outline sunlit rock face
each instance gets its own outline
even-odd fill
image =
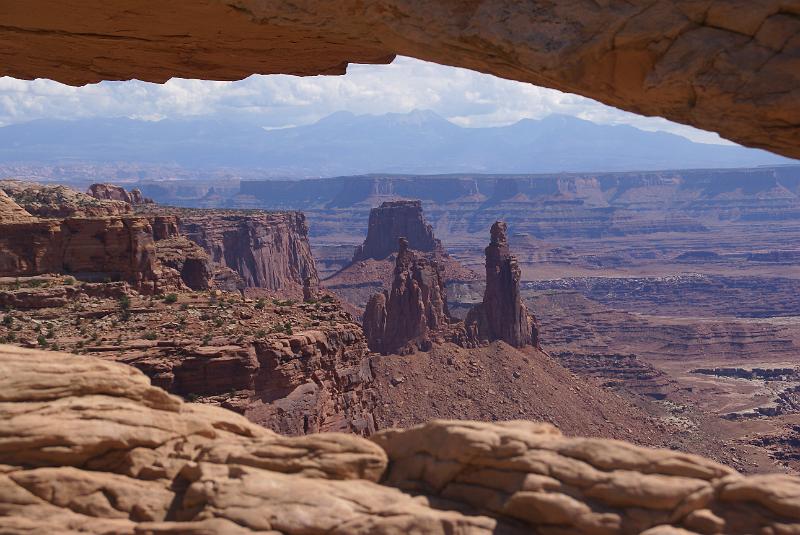
[[[491,229],[491,243],[485,248],[486,262],[486,286],[483,302],[472,308],[465,319],[466,329],[470,336],[480,341],[489,341],[502,340],[515,347],[522,347],[528,345],[539,346],[539,336],[535,318],[528,311],[521,298],[520,291],[521,272],[516,257],[510,253],[507,236],[507,224],[499,221],[494,223]]]
[[[800,478],[778,474],[744,477],[734,470],[701,457],[673,451],[638,447],[621,441],[567,437],[549,423],[517,421],[490,423],[438,420],[420,426],[380,431],[369,440],[352,434],[322,433],[300,437],[283,437],[222,408],[185,402],[150,384],[145,375],[132,367],[89,357],[0,346],[0,416],[3,422],[3,446],[0,450],[0,530],[4,533],[145,533],[430,534],[504,534],[547,533],[601,534],[705,534],[796,533],[800,526]]]
[[[240,79],[254,73],[280,73],[301,75],[344,74],[348,63],[387,63],[397,54],[462,67],[587,96],[628,111],[662,117],[714,131],[741,144],[765,148],[789,156],[800,157],[800,108],[797,104],[800,81],[800,6],[778,0],[711,2],[688,0],[658,0],[645,4],[615,0],[599,4],[574,1],[553,2],[506,0],[446,1],[397,0],[321,2],[317,0],[207,0],[167,3],[156,6],[124,0],[68,5],[57,0],[37,0],[35,10],[28,3],[10,2],[0,7],[0,74],[29,79],[48,78],[76,85],[104,80],[137,79],[163,82],[174,76],[222,80]]]

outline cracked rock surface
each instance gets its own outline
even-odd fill
[[[172,76],[220,80],[241,79],[251,74],[344,74],[348,63],[387,63],[397,54],[475,70],[578,94],[642,115],[655,115],[716,132],[729,139],[795,157],[800,153],[800,3],[781,0],[647,0],[643,1],[445,0],[432,3],[419,0],[336,1],[302,0],[207,0],[165,3],[148,0],[110,0],[100,3],[76,3],[63,0],[7,1],[0,6],[0,74],[29,79],[42,77],[76,85],[99,81],[135,78],[163,83]]]
[[[640,533],[800,533],[800,478],[780,475],[742,476],[730,468],[699,457],[672,451],[643,448],[620,441],[564,437],[550,424],[518,421],[495,423],[439,420],[405,430],[393,429],[379,432],[372,441],[348,434],[327,433],[287,438],[253,424],[238,415],[216,407],[185,403],[157,388],[137,369],[89,357],[0,346],[0,533],[98,533],[161,534],[266,533],[277,534],[368,533],[400,534],[579,533],[595,534]]]

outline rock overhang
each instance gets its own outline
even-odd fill
[[[173,77],[235,81],[253,74],[345,74],[348,63],[389,63],[397,54],[457,66],[583,95],[638,114],[657,116],[719,133],[728,140],[800,158],[800,4],[776,0],[744,1],[654,0],[634,3],[617,0],[602,2],[520,0],[445,0],[433,3],[416,0],[341,1],[297,0],[202,0],[195,2],[158,3],[151,0],[114,0],[76,5],[59,0],[13,1],[0,5],[0,74],[26,79],[47,78],[73,85],[134,78],[161,83]]]

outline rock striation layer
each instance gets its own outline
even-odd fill
[[[435,261],[431,261],[411,250],[407,238],[400,237],[391,290],[373,295],[368,301],[363,320],[364,332],[371,350],[385,354],[412,352],[417,349],[424,350],[430,349],[434,337],[449,326],[450,321],[441,267]]]
[[[311,289],[319,286],[319,279],[308,239],[308,229],[304,215],[300,212],[225,211],[219,210],[183,210],[179,213],[181,233],[207,251],[213,263],[217,266],[231,269],[239,275],[247,287],[264,289],[277,294],[302,298],[304,282],[308,277]]]
[[[402,534],[521,534],[525,533],[634,534],[794,533],[800,528],[800,478],[780,475],[742,476],[733,470],[703,458],[672,451],[637,447],[621,441],[564,437],[548,424],[518,421],[491,424],[440,420],[409,429],[381,431],[371,441],[352,435],[329,433],[286,439],[220,408],[185,403],[150,384],[144,375],[133,368],[93,358],[0,346],[0,415],[4,423],[0,462],[0,531],[7,533],[173,533]]]
[[[449,1],[432,5],[418,0],[383,0],[366,4],[356,0],[328,3],[312,0],[265,2],[254,0],[208,0],[159,6],[155,19],[150,7],[123,0],[106,1],[100,6],[66,6],[55,0],[37,0],[36,7],[11,2],[0,10],[4,26],[0,30],[0,74],[28,79],[47,78],[78,85],[106,80],[137,79],[160,82],[176,77],[228,80],[244,78],[252,74],[344,74],[348,63],[387,63],[397,54],[479,71],[586,96],[635,113],[658,116],[720,133],[725,138],[795,157],[800,156],[800,112],[796,104],[800,75],[800,7],[778,0],[701,3],[690,0],[656,0],[645,5],[617,0],[599,6],[573,1],[547,3],[511,0]]]
[[[408,248],[419,251],[431,253],[435,252],[442,253],[443,249],[440,241],[434,238],[432,227],[424,220],[421,201],[417,200],[384,201],[379,207],[370,210],[367,234],[365,241],[354,251],[353,263],[369,259],[379,260],[384,259],[396,252],[397,240],[402,237],[407,240]]]
[[[530,345],[539,347],[538,329],[535,319],[528,311],[520,296],[520,286],[521,272],[516,259],[510,252],[507,237],[507,225],[503,222],[499,221],[494,223],[491,229],[491,243],[485,248],[486,262],[486,286],[483,302],[472,308],[465,319],[465,324],[469,335],[480,341],[489,341],[502,340],[515,347]]]

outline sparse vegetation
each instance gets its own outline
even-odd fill
[[[73,285],[75,284],[75,280],[73,277],[69,276],[63,280],[63,284],[69,286]]]
[[[157,335],[155,332],[151,331],[144,333],[144,338],[147,340],[155,340],[157,339]]]
[[[178,298],[177,294],[173,293],[170,293],[164,296],[164,302],[168,304],[172,304],[177,302]]]
[[[211,342],[212,338],[211,334],[209,333],[208,333],[204,335],[202,339],[202,345],[205,346],[209,344]]]
[[[44,335],[40,334],[37,338],[37,342],[40,347],[45,348],[48,346],[48,342]]]
[[[255,306],[255,308],[259,310],[264,309],[266,304],[266,300],[263,298],[259,298],[256,303]]]

